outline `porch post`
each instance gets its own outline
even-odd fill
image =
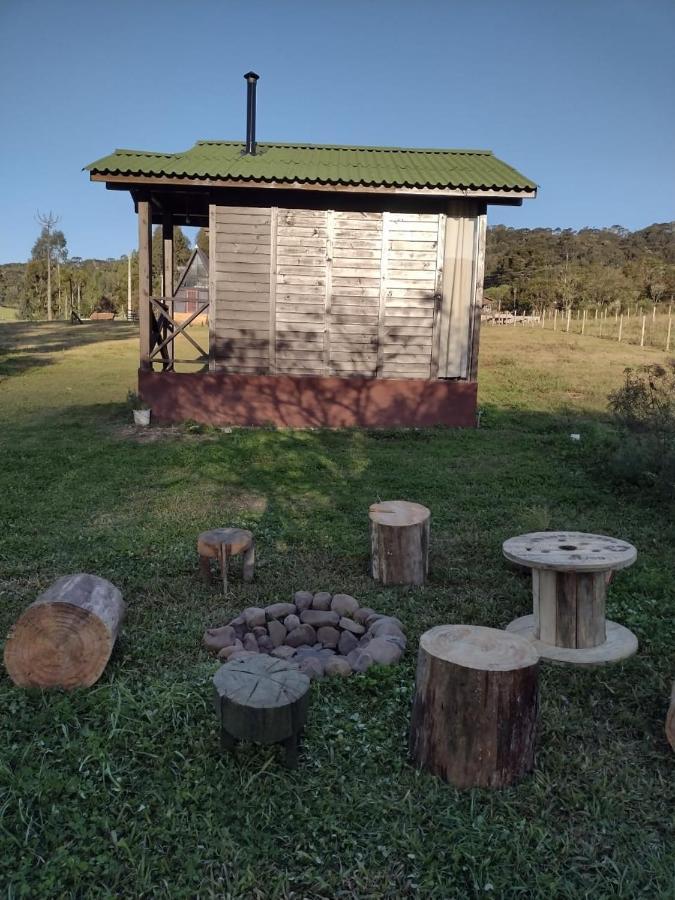
[[[173,297],[174,291],[174,253],[173,230],[173,217],[171,211],[163,213],[162,227],[163,243],[162,242],[163,254],[163,283],[164,287],[163,291],[164,297],[169,298]],[[173,369],[173,364],[175,349],[173,340],[165,347],[168,353],[169,361],[167,368]],[[169,303],[169,313],[173,317],[174,312],[173,305]]]
[[[139,245],[138,249],[139,257],[139,306],[138,310],[140,331],[140,369],[151,370],[150,355],[150,309],[149,300],[152,290],[152,260],[151,256],[152,234],[151,215],[150,204],[148,200],[138,200],[138,209]]]
[[[172,212],[164,212],[162,225],[163,239],[163,258],[164,296],[169,298],[173,296],[174,287],[173,282],[174,260],[173,227]]]

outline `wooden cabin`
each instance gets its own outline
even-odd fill
[[[536,185],[488,151],[362,147],[256,142],[248,130],[246,142],[201,141],[182,154],[119,150],[87,167],[92,181],[104,182],[108,189],[130,191],[139,219],[140,392],[159,421],[193,420],[223,425],[344,426],[384,427],[475,424],[478,350],[486,231],[486,209],[489,204],[519,205],[536,194]],[[174,225],[197,225],[209,228],[208,294],[180,324],[174,315],[172,234]],[[209,348],[195,339],[202,371],[185,372],[172,350],[175,338],[208,310]],[[156,222],[163,226],[165,298],[151,297],[151,229]]]

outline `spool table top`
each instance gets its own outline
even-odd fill
[[[373,504],[369,508],[369,518],[376,524],[395,527],[403,527],[424,523],[430,516],[430,511],[426,506],[413,502],[396,500],[394,501],[385,501]]]
[[[612,537],[573,531],[532,532],[508,539],[503,543],[503,554],[510,561],[530,568],[569,572],[599,572],[622,569],[633,564],[637,557],[637,550],[632,544]]]

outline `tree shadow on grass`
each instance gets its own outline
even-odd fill
[[[0,322],[0,376],[6,377],[22,374],[34,367],[50,365],[56,361],[56,354],[90,345],[110,341],[126,341],[138,335],[138,325],[124,322],[85,322],[80,325],[72,325],[66,322]]]
[[[52,361],[47,356],[39,356],[31,354],[22,354],[14,356],[9,355],[5,356],[0,355],[0,383],[8,378],[16,375],[20,375],[32,368],[44,367],[50,365]]]

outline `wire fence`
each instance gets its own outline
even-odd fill
[[[483,312],[482,319],[486,325],[523,326],[545,329],[556,332],[591,336],[608,340],[668,351],[675,348],[675,327],[673,323],[673,304],[666,306],[654,306],[648,310],[639,307],[620,312],[616,310],[611,311],[604,307],[597,307],[578,309],[556,309],[546,308],[527,314],[501,310]]]

